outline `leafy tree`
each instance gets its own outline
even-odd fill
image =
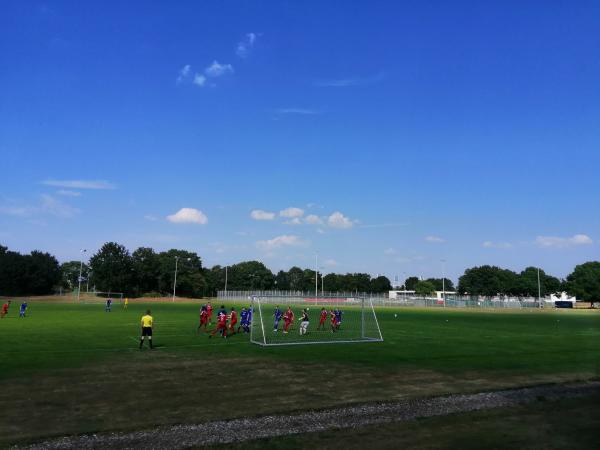
[[[78,288],[78,279],[80,272],[80,265],[82,268],[82,278],[87,278],[90,271],[89,265],[83,263],[82,267],[80,261],[68,261],[60,265],[61,277],[60,283],[63,288],[72,290]]]
[[[426,296],[430,295],[436,290],[434,284],[429,281],[419,281],[415,287],[415,292],[417,295]]]
[[[592,302],[599,301],[600,299],[600,262],[595,261],[593,262],[588,262],[576,266],[574,270],[567,278],[566,289],[569,294],[575,296],[580,300]]]
[[[31,252],[29,255],[21,255],[19,252],[9,251],[7,247],[0,246],[0,292],[4,295],[44,295],[52,293],[54,287],[60,283],[61,274],[58,262],[55,257],[47,253],[36,251]]]
[[[454,285],[452,281],[450,279],[446,278],[445,277],[442,281],[442,278],[430,278],[426,280],[426,281],[430,282],[434,287],[436,292],[437,291],[443,291],[441,290],[449,291],[453,291],[454,289]]]
[[[35,295],[44,295],[52,293],[54,287],[60,283],[61,277],[60,267],[56,258],[48,253],[37,251],[32,251],[29,255],[25,255],[26,277],[26,292]]]
[[[519,274],[517,282],[517,288],[515,289],[517,294],[530,297],[538,297],[538,269],[534,267],[528,267]],[[558,278],[547,275],[541,268],[539,271],[540,288],[541,296],[544,297],[549,294],[558,292],[561,286],[561,282]]]
[[[304,287],[304,274],[303,270],[298,267],[294,266],[295,267],[290,268],[287,274],[288,274],[289,285],[289,289],[293,291],[302,291]]]
[[[159,268],[158,287],[159,291],[165,294],[172,294],[175,281],[175,270],[177,266],[176,295],[183,297],[199,297],[208,290],[208,285],[203,274],[201,258],[194,252],[176,249],[172,249],[158,254]]]
[[[288,272],[286,272],[282,270],[280,270],[275,277],[275,289],[280,290],[290,290],[290,278]]]
[[[263,263],[256,261],[247,261],[230,266],[229,271],[229,276],[228,289],[235,290],[263,290],[272,289],[274,285],[274,277],[272,273]]]
[[[371,279],[370,286],[370,291],[376,293],[382,293],[390,291],[392,288],[390,280],[384,276],[378,276],[378,277]]]
[[[144,247],[140,247],[134,251],[132,255],[133,281],[135,294],[139,296],[146,292],[159,292],[159,283],[161,272],[161,264],[159,256],[152,248]]]
[[[518,275],[511,271],[494,266],[484,265],[484,266],[467,269],[464,274],[459,280],[458,291],[464,294],[490,296],[494,296],[498,294],[511,294],[516,293],[517,287]]]
[[[419,278],[415,276],[411,276],[405,280],[405,289],[413,291],[416,290],[416,287],[419,282]]]
[[[90,258],[90,266],[92,270],[92,279],[98,290],[101,291],[131,293],[134,278],[132,257],[124,246],[114,242],[109,242],[104,244],[100,250]]]

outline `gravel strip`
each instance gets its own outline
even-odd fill
[[[491,409],[544,400],[555,400],[568,397],[587,395],[600,390],[600,381],[576,384],[541,386],[465,395],[457,395],[401,401],[390,403],[379,403],[308,412],[294,415],[276,415],[225,421],[217,421],[194,425],[180,425],[135,432],[99,434],[67,437],[47,441],[24,447],[11,447],[15,449],[43,450],[52,449],[146,449],[173,450],[205,445],[238,442],[250,439],[267,438],[299,433],[316,432],[338,428],[352,428],[366,425],[408,420],[457,413]]]

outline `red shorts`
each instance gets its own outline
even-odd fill
[[[233,328],[237,323],[237,319],[236,321],[232,321],[230,324],[230,327]]]
[[[225,329],[226,328],[226,324],[224,323],[218,323],[216,328],[217,330],[221,329]]]
[[[208,320],[207,318],[201,318],[200,321],[201,326],[202,324],[206,324]]]
[[[319,324],[324,324],[326,320],[326,318],[321,318]]]

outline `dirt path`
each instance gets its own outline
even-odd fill
[[[309,412],[293,415],[275,415],[253,418],[211,422],[195,425],[180,425],[135,432],[102,434],[67,437],[43,442],[25,447],[12,447],[16,449],[146,449],[172,450],[212,444],[222,444],[252,439],[267,438],[299,433],[316,432],[337,428],[352,428],[366,425],[413,419],[504,407],[544,400],[551,400],[591,394],[600,390],[600,381],[584,383],[560,385],[541,386],[465,395],[455,395],[377,404],[371,404]]]

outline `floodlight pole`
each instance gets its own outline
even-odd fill
[[[225,297],[227,297],[227,292],[228,274],[228,266],[225,266],[225,288],[224,286],[225,293]]]
[[[537,274],[538,292],[538,300],[539,308],[542,308],[541,301],[541,293],[540,274],[540,270],[538,266],[537,270]]]
[[[173,291],[172,302],[176,301],[175,300],[176,290],[177,274],[178,266],[178,262],[179,256],[175,256],[175,269],[174,278]]]
[[[446,260],[444,259],[441,260],[442,264],[442,295],[444,307],[446,307],[445,287],[445,264]]]
[[[80,261],[80,268],[78,282],[78,294],[77,299],[78,301],[80,300],[81,282],[82,274],[83,258],[83,254],[88,251],[85,249],[81,249],[80,252],[82,255]]]
[[[319,298],[318,297],[318,253],[316,253],[315,258],[315,299]]]

